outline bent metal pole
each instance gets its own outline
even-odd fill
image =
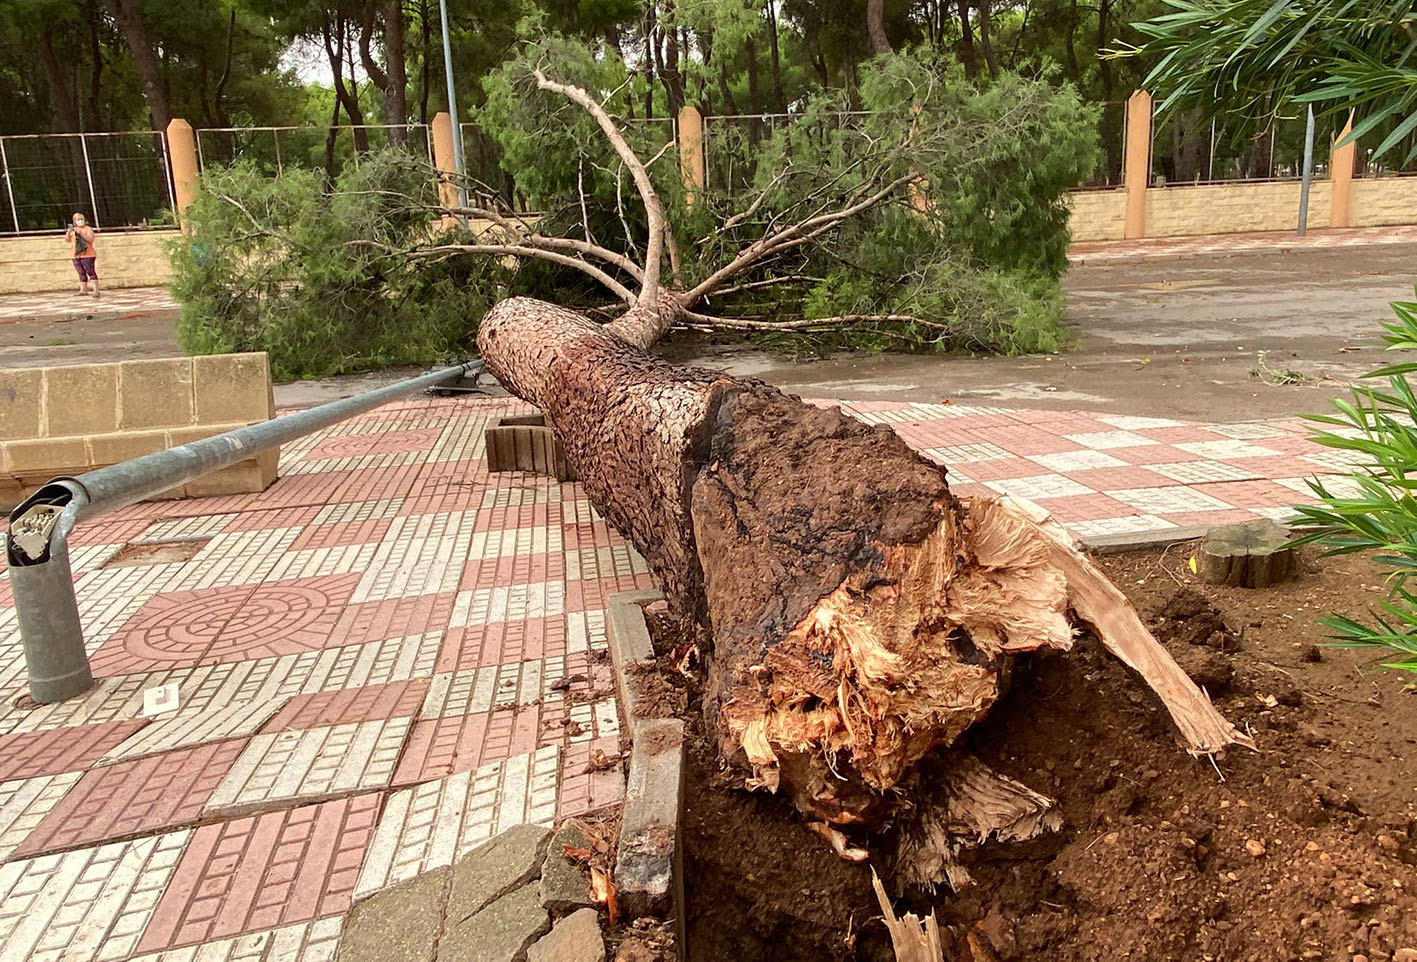
[[[247,459],[255,454],[390,402],[481,371],[482,361],[473,361],[432,372],[371,391],[68,478],[56,478],[12,510],[5,538],[5,549],[32,699],[43,704],[78,696],[92,685],[71,569],[67,539],[76,524],[173,489],[193,479]]]

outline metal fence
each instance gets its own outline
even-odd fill
[[[429,124],[371,125],[332,126],[278,126],[202,128],[195,131],[199,167],[204,170],[209,166],[246,162],[273,176],[277,176],[287,167],[323,169],[333,178],[350,165],[357,165],[362,154],[401,143],[409,152],[433,162],[432,140]]]
[[[172,225],[174,204],[165,137],[154,131],[103,133],[14,135],[0,136],[0,176],[5,186],[0,201],[0,233],[62,231],[75,212],[83,212],[94,226],[102,228],[136,228]]]

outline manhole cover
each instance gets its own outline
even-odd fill
[[[190,560],[210,541],[210,536],[162,541],[130,542],[124,545],[100,567],[105,568],[180,562]]]

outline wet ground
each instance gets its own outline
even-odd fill
[[[760,377],[802,396],[865,399],[937,400],[1231,421],[1320,410],[1347,380],[1382,364],[1377,320],[1389,316],[1389,301],[1412,298],[1417,272],[1417,244],[1356,249],[1207,256],[1115,266],[1076,267],[1065,280],[1073,348],[1061,355],[1002,358],[850,356],[800,363],[739,347],[675,344],[666,349],[675,359],[723,367],[736,374]]]
[[[1389,244],[1384,246],[1152,259],[1125,266],[1078,266],[1065,279],[1073,349],[1052,357],[988,358],[854,355],[800,362],[737,345],[715,345],[698,339],[678,340],[662,348],[672,358],[759,377],[805,396],[868,399],[951,401],[1231,421],[1320,410],[1345,381],[1381,364],[1377,321],[1388,315],[1388,301],[1411,297],[1417,274],[1417,244]],[[0,365],[23,366],[178,354],[171,315],[0,324]],[[278,386],[277,403],[283,407],[312,404],[364,390],[408,373],[396,372]]]

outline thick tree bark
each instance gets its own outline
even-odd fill
[[[742,774],[746,787],[786,791],[816,829],[846,857],[865,857],[846,834],[900,826],[896,864],[901,881],[925,885],[962,880],[953,852],[969,837],[1023,838],[1056,823],[1048,800],[962,756],[938,755],[990,711],[1017,653],[1072,645],[1071,610],[1160,695],[1193,753],[1210,753],[1247,739],[1230,726],[1146,630],[1123,596],[1075,550],[1057,526],[1008,501],[958,500],[950,492],[944,470],[916,454],[889,428],[867,426],[835,409],[810,406],[761,383],[668,364],[645,352],[683,305],[677,292],[660,290],[658,311],[643,303],[604,327],[566,309],[523,297],[503,301],[484,317],[477,340],[489,370],[512,392],[538,406],[561,440],[593,504],[644,555],[677,617],[709,628],[704,708],[722,755]]]
[[[892,47],[886,35],[884,25],[884,0],[867,0],[867,32],[870,52],[874,55],[891,54]]]
[[[979,0],[978,6],[979,14],[979,36],[980,48],[991,77],[997,78],[999,72],[999,66],[997,57],[992,45],[991,36],[991,0]]]

